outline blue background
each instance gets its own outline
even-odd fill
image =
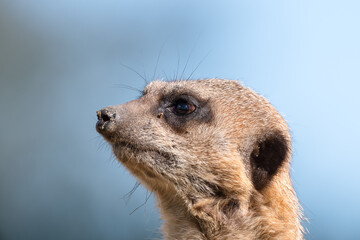
[[[130,66],[150,80],[154,78],[170,79],[181,76],[188,77],[195,68],[192,78],[219,77],[238,80],[268,98],[284,116],[292,130],[294,152],[292,170],[293,183],[308,219],[306,239],[360,239],[360,183],[358,147],[360,131],[359,123],[360,37],[360,5],[358,1],[345,0],[269,1],[264,0],[230,1],[179,1],[61,0],[0,0],[0,240],[23,239],[151,239],[159,237],[160,219],[152,197],[133,214],[129,214],[144,203],[149,195],[141,186],[129,198],[127,194],[137,181],[112,157],[111,150],[95,132],[96,110],[105,106],[123,103],[139,96],[138,92],[129,88],[143,88],[146,82],[122,64]]]

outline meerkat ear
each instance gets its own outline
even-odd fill
[[[271,180],[274,175],[285,160],[290,149],[288,143],[283,135],[277,133],[275,134],[271,134],[260,140],[256,143],[252,151],[250,156],[250,160],[252,176],[252,180],[256,190],[262,190]]]

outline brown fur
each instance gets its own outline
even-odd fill
[[[139,181],[155,194],[164,223],[162,228],[165,239],[263,239],[302,239],[301,211],[289,177],[291,150],[289,130],[286,123],[277,111],[262,97],[234,81],[215,79],[206,79],[195,81],[152,82],[145,88],[143,96],[136,100],[121,105],[108,107],[98,112],[97,129],[111,145],[117,158]],[[184,99],[197,108],[185,116],[176,116],[173,109],[179,99]]]

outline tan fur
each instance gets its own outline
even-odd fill
[[[196,81],[152,82],[145,88],[143,96],[136,100],[121,105],[108,107],[98,112],[99,120],[97,129],[111,145],[117,158],[139,181],[155,194],[164,223],[162,228],[165,239],[233,239],[302,239],[301,211],[289,177],[289,170],[291,154],[289,128],[279,113],[262,97],[234,81],[215,79],[205,79]],[[193,114],[194,118],[182,122],[172,115],[170,107],[161,105],[164,98],[174,96],[189,95],[194,97],[201,103]],[[260,154],[269,147],[277,149],[279,144],[284,146],[275,157],[284,155],[275,171],[268,175],[258,167],[253,159],[269,159]],[[105,112],[111,118],[103,120]],[[269,140],[269,145],[260,145]],[[274,169],[270,164],[266,169]]]

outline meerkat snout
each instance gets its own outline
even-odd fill
[[[234,81],[215,79],[193,81],[152,82],[144,89],[143,94],[139,99],[120,105],[107,107],[97,112],[98,118],[96,129],[109,142],[117,159],[144,185],[153,192],[156,197],[161,214],[164,220],[163,235],[167,239],[302,239],[301,214],[300,207],[290,181],[289,168],[291,153],[291,139],[287,125],[281,116],[267,100]]]

